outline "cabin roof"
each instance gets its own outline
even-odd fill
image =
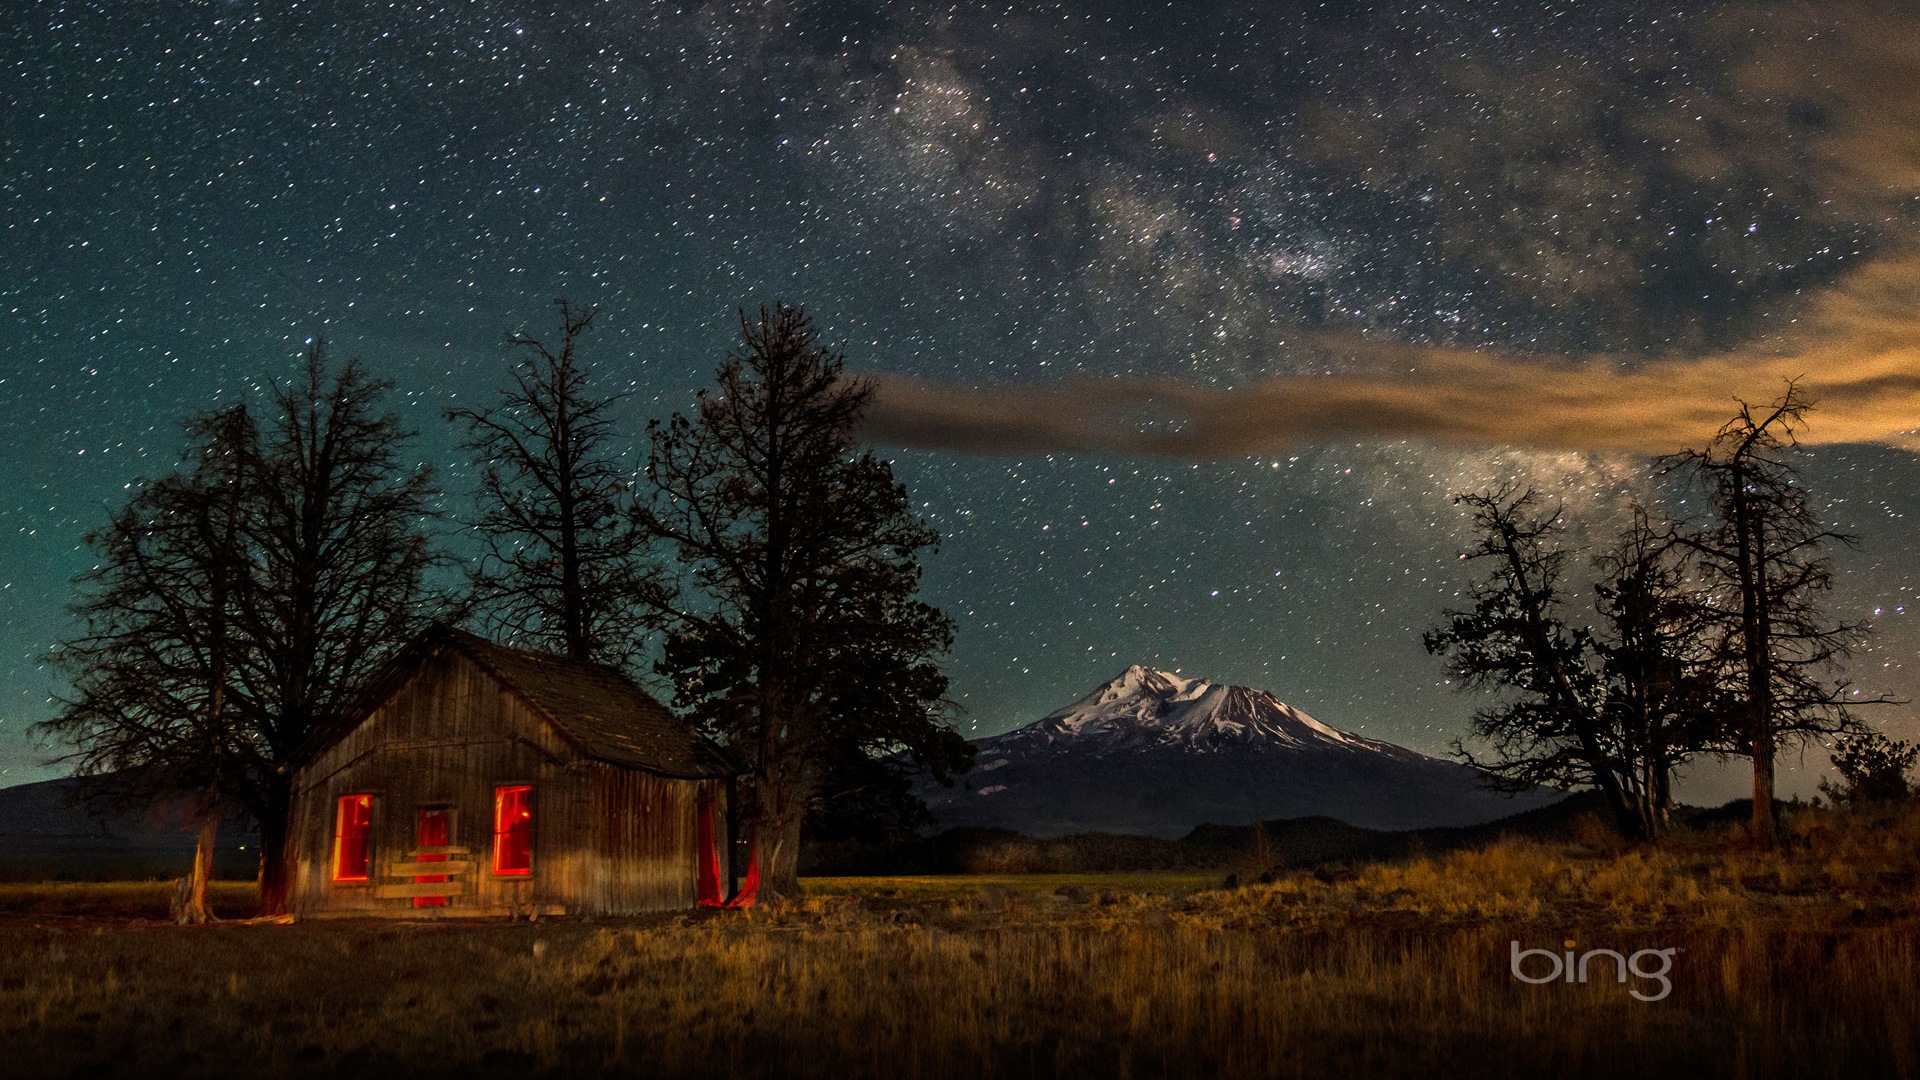
[[[329,745],[368,717],[431,657],[449,648],[465,656],[534,708],[589,757],[678,778],[715,778],[737,776],[742,770],[723,750],[697,732],[619,672],[602,665],[502,645],[464,631],[443,625],[434,627],[401,652],[365,697],[332,730]]]

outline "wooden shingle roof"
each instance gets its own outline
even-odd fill
[[[361,722],[433,656],[450,649],[464,655],[532,707],[589,757],[676,778],[720,778],[738,776],[743,770],[723,750],[681,721],[650,695],[611,667],[505,646],[444,624],[429,630],[400,653],[363,699],[333,726],[321,746],[332,743]]]
[[[482,666],[535,707],[593,758],[679,777],[722,777],[736,775],[740,770],[719,748],[687,726],[656,700],[611,667],[505,646],[457,629],[442,628],[448,643]]]

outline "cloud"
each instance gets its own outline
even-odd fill
[[[1737,80],[1743,93],[1753,100],[1783,103],[1822,126],[1827,170],[1821,181],[1832,196],[1872,200],[1904,200],[1920,190],[1920,20],[1911,4],[1878,0],[1827,6],[1801,2],[1756,4],[1737,9],[1747,17],[1732,26],[1753,39]]]
[[[1394,373],[1283,377],[1225,391],[1167,379],[1108,379],[975,387],[882,376],[868,422],[870,436],[895,445],[976,453],[1109,452],[1195,459],[1280,453],[1311,442],[1412,439],[1446,444],[1505,445],[1544,449],[1665,453],[1698,444],[1731,416],[1738,400],[1762,402],[1778,397],[1788,379],[1797,379],[1818,405],[1802,438],[1807,443],[1870,442],[1920,449],[1920,306],[1901,316],[1871,308],[1850,327],[1817,347],[1769,357],[1741,353],[1627,366],[1602,358],[1580,362],[1536,360],[1488,352],[1410,347],[1354,338],[1327,342],[1381,369],[1396,361]],[[1906,285],[1920,284],[1920,266],[1905,263],[1870,266],[1864,276]],[[1833,306],[1847,308],[1858,296],[1843,289]]]
[[[960,385],[881,375],[868,422],[871,437],[896,445],[976,453],[1104,452],[1195,459],[1279,453],[1309,443],[1390,439],[1557,450],[1664,453],[1699,444],[1731,416],[1737,401],[1767,402],[1796,379],[1816,403],[1803,443],[1866,442],[1920,450],[1920,243],[1915,243],[1914,198],[1920,194],[1920,18],[1894,5],[1870,3],[1818,9],[1806,4],[1739,5],[1729,15],[1723,35],[1741,52],[1729,96],[1699,106],[1704,124],[1717,108],[1727,125],[1749,116],[1761,128],[1788,114],[1808,138],[1812,194],[1881,221],[1883,239],[1876,254],[1807,297],[1778,296],[1775,317],[1755,319],[1744,344],[1676,356],[1535,356],[1521,352],[1409,345],[1357,334],[1321,334],[1281,346],[1252,343],[1267,371],[1333,370],[1333,374],[1275,376],[1228,389],[1167,378],[1074,379],[1051,384]],[[1724,153],[1727,145],[1765,152],[1738,137],[1690,153],[1677,136],[1672,151],[1705,186],[1743,168]]]

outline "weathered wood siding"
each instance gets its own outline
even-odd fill
[[[659,910],[694,906],[697,900],[698,816],[701,799],[713,800],[722,881],[725,874],[725,791],[722,782],[674,780],[597,763],[592,771],[593,813],[599,823],[597,876],[589,891],[610,911]]]
[[[291,856],[294,860],[292,907],[297,914],[376,914],[412,917],[512,914],[618,913],[693,906],[696,872],[695,807],[703,789],[712,789],[722,810],[720,784],[671,779],[586,759],[538,713],[479,666],[457,652],[443,649],[358,726],[303,769],[296,779]],[[473,868],[454,877],[466,887],[443,907],[415,908],[408,898],[379,896],[380,886],[410,881],[381,874],[415,848],[417,812],[434,806],[453,809],[449,846],[470,848]],[[492,874],[494,790],[503,783],[532,785],[532,873],[524,878]],[[351,794],[373,795],[372,880],[365,883],[334,882],[331,862],[336,799]]]

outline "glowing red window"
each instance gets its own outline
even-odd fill
[[[372,819],[372,794],[342,795],[337,801],[333,854],[333,880],[338,881],[368,881],[370,876]]]
[[[531,873],[531,842],[532,836],[531,787],[526,785],[497,786],[495,800],[493,873],[503,875],[526,875]]]

